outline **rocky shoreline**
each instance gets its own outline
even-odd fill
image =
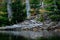
[[[46,24],[44,26],[43,23],[35,20],[25,20],[24,22],[17,24],[12,25],[12,26],[0,27],[0,31],[1,29],[4,30],[2,29],[6,30],[10,30],[14,31],[12,30],[17,31],[23,31],[21,30],[26,31],[36,31],[45,30],[49,30],[47,31],[52,30],[52,31],[56,30],[60,30],[60,22],[56,23],[58,22],[45,21],[44,23]]]

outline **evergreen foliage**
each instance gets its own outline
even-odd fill
[[[17,0],[13,3],[12,4],[12,5],[13,17],[12,19],[14,23],[19,22],[20,22],[26,19],[26,12],[22,11],[25,9],[25,5],[22,5],[21,0]]]

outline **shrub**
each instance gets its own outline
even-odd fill
[[[60,15],[51,15],[50,17],[52,21],[60,21]]]

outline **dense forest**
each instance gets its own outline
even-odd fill
[[[10,24],[15,24],[15,23],[22,22],[22,21],[27,19],[27,14],[26,13],[27,13],[27,10],[26,10],[26,2],[24,0],[7,0],[6,2],[5,0],[2,1],[2,0],[1,0],[1,2],[0,2],[0,26],[3,26],[3,25],[10,25]],[[46,18],[43,17],[43,16],[46,16],[45,14],[47,14],[47,20],[49,16],[49,19],[51,19],[52,21],[60,21],[60,14],[59,13],[60,13],[60,3],[59,2],[60,2],[60,0],[29,0],[29,4],[28,5],[30,4],[30,10],[29,11],[30,12],[30,15],[33,15],[34,16],[35,14],[41,14],[41,13],[44,13],[42,15],[44,15],[39,18],[38,18],[39,21],[42,21],[45,20]],[[43,17],[43,18],[42,17]]]
[[[26,10],[26,2],[24,0],[7,0],[7,1],[3,0],[3,1],[1,0],[1,2],[0,2],[0,26],[3,26],[3,25],[10,25],[10,24],[18,23],[18,22],[22,22],[22,21],[27,19],[27,14],[26,13],[27,13],[27,10]],[[51,19],[52,21],[60,21],[60,14],[59,14],[60,13],[60,3],[59,2],[60,2],[60,0],[36,0],[36,1],[35,0],[29,0],[29,4],[28,5],[30,4],[30,10],[29,11],[30,12],[30,15],[33,15],[34,16],[34,14],[41,14],[42,16],[40,18],[38,18],[39,21],[42,21],[45,20],[46,18],[43,17],[43,16],[46,16],[45,14],[47,14],[47,20],[49,16],[49,19]],[[42,14],[43,13],[43,14]],[[42,17],[43,17],[43,18]]]

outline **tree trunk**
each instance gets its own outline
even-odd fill
[[[10,22],[12,18],[12,11],[11,6],[12,0],[7,0],[7,6],[8,18]]]
[[[30,12],[30,7],[29,0],[26,0],[26,7],[27,15],[27,19],[31,18],[30,17],[30,13],[29,10]]]

